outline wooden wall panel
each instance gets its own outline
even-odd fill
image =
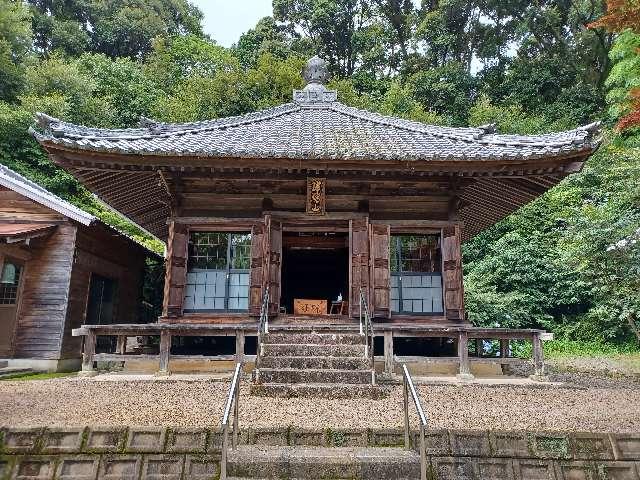
[[[371,313],[376,317],[382,317],[387,318],[391,317],[390,298],[390,225],[376,224],[378,225],[370,225],[369,239],[370,243],[370,271],[371,293]]]
[[[269,217],[269,224],[268,229],[269,233],[268,256],[268,276],[267,283],[269,286],[270,295],[269,312],[271,315],[275,315],[279,312],[281,291],[281,277],[282,255],[282,223]]]
[[[465,320],[464,305],[464,295],[462,265],[461,250],[461,229],[459,225],[443,228],[443,239],[442,246],[443,268],[444,298],[445,313],[447,320],[463,322]]]
[[[4,220],[11,221],[20,220],[21,222],[38,221],[64,221],[65,217],[54,211],[33,201],[28,198],[23,196],[18,193],[0,186],[0,221]]]
[[[116,290],[114,317],[114,323],[137,323],[139,319],[143,273],[146,255],[145,250],[100,225],[89,227],[80,226],[77,233],[75,259],[70,282],[69,299],[62,346],[61,358],[76,358],[80,355],[82,346],[81,337],[71,337],[71,329],[79,327],[86,322],[86,313],[90,281],[92,273],[116,280],[117,285]]]
[[[188,250],[188,228],[184,225],[171,221],[169,227],[169,234],[167,244],[167,251],[163,308],[163,316],[173,318],[182,316],[184,297],[184,290],[186,283],[186,277]]]
[[[31,243],[32,258],[25,266],[22,298],[16,327],[14,356],[18,358],[58,359],[60,354],[65,325],[70,282],[76,239],[76,227],[70,223],[60,225],[50,236]]]
[[[265,223],[259,222],[252,227],[251,234],[251,254],[249,300],[249,314],[255,316],[260,315],[262,302],[263,288],[265,280],[265,241]]]
[[[352,316],[357,316],[359,312],[360,289],[362,288],[367,296],[369,291],[369,241],[368,237],[369,231],[367,217],[360,219],[355,219],[350,221],[350,308]]]

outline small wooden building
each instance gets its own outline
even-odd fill
[[[93,216],[56,196],[8,168],[0,165],[0,359],[8,361],[9,366],[24,367],[53,371],[79,369],[82,351],[80,339],[72,337],[71,330],[87,323],[105,324],[118,322],[137,323],[139,318],[145,258],[154,254],[138,243],[103,223]]]
[[[268,287],[271,325],[303,323],[312,314],[314,322],[357,323],[360,291],[364,292],[378,332],[394,336],[453,336],[463,331],[489,336],[473,329],[465,317],[461,244],[551,188],[568,175],[579,170],[598,144],[596,124],[564,132],[533,136],[499,135],[492,125],[463,128],[435,126],[360,110],[338,102],[337,93],[324,87],[328,75],[325,63],[316,56],[302,72],[308,86],[294,93],[292,103],[245,115],[186,124],[169,124],[143,119],[139,128],[120,130],[87,128],[38,114],[39,129],[33,133],[52,159],[112,206],[168,242],[164,310],[158,325],[194,326],[236,325],[254,329],[264,293]]]

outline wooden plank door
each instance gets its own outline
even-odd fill
[[[460,227],[457,225],[443,228],[442,250],[443,264],[444,303],[446,318],[453,321],[464,321],[464,296],[461,251],[461,236]]]
[[[368,218],[356,219],[350,221],[349,232],[350,236],[349,240],[350,244],[350,310],[352,316],[359,316],[359,310],[360,289],[363,289],[367,298],[369,295],[369,239]],[[367,302],[370,303],[368,297]]]
[[[12,283],[0,284],[0,298],[2,302],[0,305],[0,357],[12,357],[14,352],[13,344],[14,334],[17,321],[20,299],[22,294],[23,276],[24,267],[22,263],[4,258],[0,254],[0,275],[1,275],[5,264],[9,264],[14,270],[15,274]]]
[[[269,309],[270,315],[277,315],[280,307],[281,287],[282,242],[282,223],[269,217],[268,222],[269,241],[268,244],[268,259],[267,282],[270,294]]]
[[[369,237],[370,253],[370,276],[371,290],[370,294],[371,304],[371,314],[375,317],[391,318],[390,299],[390,225],[370,225]]]
[[[265,225],[262,221],[253,225],[251,232],[251,257],[249,295],[249,314],[253,316],[259,316],[262,303],[265,267]]]
[[[163,312],[165,316],[173,318],[182,316],[183,312],[184,295],[184,291],[186,280],[188,249],[188,237],[189,235],[187,226],[176,223],[172,221],[169,226],[169,233],[167,245],[167,262],[166,267]]]

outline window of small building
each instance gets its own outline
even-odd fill
[[[13,305],[17,304],[20,278],[22,271],[22,267],[18,264],[6,260],[0,269],[0,305]]]
[[[422,314],[443,314],[443,300],[441,266],[441,248],[439,235],[392,235],[390,249],[391,277],[391,311],[397,313]]]
[[[247,233],[207,232],[191,232],[189,242],[189,255],[188,260],[187,283],[185,290],[184,310],[188,312],[209,311],[248,311],[248,304],[251,252],[251,235]]]

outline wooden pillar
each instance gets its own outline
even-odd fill
[[[116,353],[119,355],[124,355],[126,352],[126,345],[127,337],[123,335],[118,335],[117,338]]]
[[[544,356],[542,342],[540,333],[534,333],[532,338],[533,356],[534,374],[532,377],[537,380],[545,380],[545,373]]]
[[[474,340],[475,346],[475,352],[477,357],[481,357],[482,355],[482,349],[483,343],[481,339],[476,339]]]
[[[238,363],[244,363],[244,352],[245,338],[245,334],[243,330],[236,330],[235,341],[236,339],[235,361]]]
[[[509,356],[509,340],[507,339],[500,339],[500,354],[501,358],[508,358]]]
[[[465,322],[464,297],[461,245],[461,229],[459,225],[442,228],[442,242],[443,276],[444,301],[445,315],[448,321],[455,323],[460,323]]]
[[[468,332],[464,331],[460,331],[458,337],[458,346],[459,368],[459,372],[457,378],[461,380],[471,380],[474,378],[470,370],[470,366],[468,352]]]
[[[158,370],[157,375],[170,375],[169,365],[169,361],[171,344],[171,333],[162,329],[160,337],[159,367],[159,372]]]
[[[96,343],[96,337],[95,333],[91,330],[89,330],[84,337],[84,343],[82,363],[82,369],[79,373],[80,376],[92,376],[97,373],[93,367]]]
[[[394,356],[393,349],[394,345],[393,336],[393,331],[389,330],[384,332],[384,370],[385,374],[392,375],[394,372]]]

